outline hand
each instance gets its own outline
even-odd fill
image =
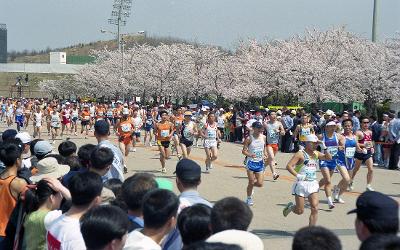
[[[297,174],[296,177],[297,181],[304,181],[306,177],[306,176],[301,174]]]
[[[256,159],[256,155],[255,154],[251,154],[250,157],[254,159],[255,157]]]
[[[59,180],[48,177],[44,177],[46,178],[43,178],[48,184],[50,187],[52,189],[57,192],[59,192],[65,188],[61,183]]]
[[[344,150],[346,148],[343,146],[338,146],[339,151],[340,150]]]
[[[374,148],[372,148],[370,150],[372,155],[373,153],[374,155]]]
[[[367,154],[368,152],[369,151],[365,148],[363,148],[362,151],[363,154]]]

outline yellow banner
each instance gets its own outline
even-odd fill
[[[279,109],[283,109],[285,107],[288,109],[293,110],[302,109],[303,107],[301,106],[268,106],[268,109],[278,110]]]

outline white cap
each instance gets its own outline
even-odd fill
[[[309,134],[311,135],[307,135],[305,139],[306,142],[318,142],[318,137],[315,135],[313,134]]]
[[[219,109],[220,111],[224,111],[224,109],[222,108]]]
[[[282,115],[282,111],[280,110],[279,110],[275,113],[279,116]]]
[[[129,115],[129,109],[127,108],[123,108],[122,113],[124,115]]]
[[[336,126],[337,125],[336,122],[332,121],[329,122],[325,125],[328,126]]]
[[[30,137],[29,133],[25,132],[22,132],[18,133],[15,137],[15,138],[19,138],[22,142],[22,143],[27,144],[25,143],[29,143],[33,140],[31,140],[31,135]]]
[[[69,105],[70,105],[70,101],[69,103],[68,101],[64,104]]]
[[[256,235],[252,233],[246,231],[238,230],[224,230],[209,237],[206,241],[212,243],[219,242],[227,244],[232,244],[240,246],[243,250],[263,250],[264,246],[262,240]]]
[[[334,112],[333,111],[328,109],[325,113],[326,115],[330,116],[334,115]]]

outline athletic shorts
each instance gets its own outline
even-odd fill
[[[78,117],[73,117],[72,120],[73,123],[76,123],[78,119]]]
[[[89,125],[89,121],[81,121],[81,125],[84,126],[85,126]]]
[[[355,153],[354,158],[363,162],[363,163],[368,160],[368,159],[372,157],[372,155],[370,151],[369,150],[367,154],[365,154],[357,152]]]
[[[126,145],[128,145],[132,143],[132,137],[130,136],[122,136],[120,137],[119,138],[119,142],[121,142]]]
[[[324,168],[328,168],[330,171],[334,171],[336,169],[337,163],[336,159],[328,161],[320,161],[320,169]]]
[[[267,144],[267,147],[271,147],[272,148],[274,153],[276,153],[277,152],[279,148],[278,144]]]
[[[315,181],[298,181],[293,184],[292,189],[292,195],[296,195],[300,197],[308,198],[311,194],[320,192],[319,191],[319,185],[318,181],[314,180]]]
[[[217,142],[218,141],[214,140],[205,139],[204,142],[204,148],[208,148],[217,147]]]
[[[146,132],[150,132],[153,128],[152,126],[147,126],[149,127],[145,126],[144,129]]]
[[[171,141],[161,141],[157,140],[157,145],[160,146],[164,147],[165,148],[169,148],[170,142]]]
[[[138,138],[141,136],[141,132],[134,132],[133,131],[132,136],[134,136]]]
[[[191,147],[193,145],[193,141],[188,140],[184,138],[181,138],[180,141],[180,143],[185,145],[187,147]]]
[[[343,166],[344,167],[348,170],[353,170],[355,165],[355,159],[353,158],[345,158],[344,161],[342,159],[338,159],[337,161],[337,165],[339,166]]]
[[[250,160],[247,160],[246,165],[246,169],[255,173],[259,173],[264,171],[265,168],[264,161],[255,162]]]

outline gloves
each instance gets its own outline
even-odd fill
[[[298,174],[296,175],[297,181],[304,181],[306,177],[307,176],[300,174]]]

